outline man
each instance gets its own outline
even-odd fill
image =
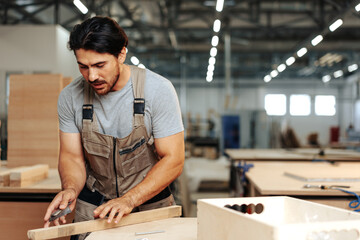
[[[124,64],[128,39],[121,27],[112,19],[105,17],[93,17],[75,26],[70,35],[69,48],[74,51],[82,77],[75,80],[61,92],[58,102],[58,109],[60,128],[60,143],[59,172],[61,177],[62,191],[58,193],[48,207],[44,219],[46,228],[50,225],[49,220],[51,213],[58,209],[64,209],[69,205],[70,209],[75,211],[75,222],[108,217],[108,222],[118,222],[122,216],[133,212],[173,205],[174,200],[167,186],[181,174],[184,162],[184,136],[180,108],[174,88],[168,80],[150,71]],[[53,224],[59,225],[59,218]],[[65,222],[65,217],[61,217],[60,221]],[[86,236],[81,236],[77,239],[82,239]]]

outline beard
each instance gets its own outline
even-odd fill
[[[91,83],[91,86],[95,92],[99,95],[105,95],[111,91],[112,91],[114,87],[118,81],[120,76],[119,69],[118,67],[116,73],[116,74],[113,78],[108,81],[104,80],[95,80],[95,81]],[[101,88],[97,88],[94,86],[98,85],[101,85],[102,83],[102,87]]]
[[[111,91],[113,91],[112,90],[118,81],[120,75],[118,74],[108,82],[104,80],[97,80],[91,83],[91,86],[95,92],[99,95],[105,95]],[[98,85],[101,84],[103,85],[102,88],[96,88],[95,85]]]

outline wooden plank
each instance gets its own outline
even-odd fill
[[[169,206],[171,207],[162,208],[140,212],[130,214],[122,218],[120,222],[117,224],[113,222],[108,224],[107,219],[99,219],[63,225],[31,230],[28,231],[28,238],[33,240],[46,239],[50,239],[67,236],[89,232],[92,232],[107,229],[123,226],[163,219],[181,216],[181,206]]]
[[[22,187],[9,187],[11,186],[4,187],[0,187],[0,194],[3,193],[36,193],[34,194],[43,193],[55,194],[61,191],[61,183],[58,171],[57,169],[49,169],[49,174],[48,178],[45,179],[28,186]]]
[[[6,169],[8,168],[3,168],[0,173],[0,187],[9,187],[10,185],[10,173],[13,171],[17,171],[25,168],[27,167],[16,167],[18,168]]]
[[[32,166],[18,169],[10,170],[10,187],[23,187],[28,186],[45,179],[48,177],[49,167],[49,165],[45,164],[40,164]]]
[[[9,170],[5,170],[7,171],[0,172],[0,187],[9,186],[10,184],[10,173],[11,171]]]

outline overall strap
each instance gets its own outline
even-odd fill
[[[131,70],[132,82],[133,86],[134,102],[134,116],[133,120],[134,124],[134,128],[140,125],[144,125],[145,105],[144,91],[145,79],[145,71],[147,70],[134,66],[130,65]]]
[[[84,101],[82,113],[82,124],[83,122],[82,131],[85,132],[90,132],[93,130],[98,130],[98,127],[96,123],[96,115],[94,114],[93,99],[94,94],[93,90],[88,83],[84,79],[84,88],[83,92],[84,96]]]

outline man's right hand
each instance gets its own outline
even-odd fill
[[[75,189],[71,188],[62,191],[58,193],[48,207],[44,218],[45,223],[44,226],[45,228],[50,226],[50,222],[49,221],[51,214],[55,211],[59,209],[64,210],[68,205],[70,201],[71,203],[69,207],[70,207],[71,211],[73,211],[75,207],[77,195]],[[59,218],[53,221],[55,225],[60,225],[59,221],[60,219],[63,224],[67,222],[66,221],[65,216],[63,216]]]

